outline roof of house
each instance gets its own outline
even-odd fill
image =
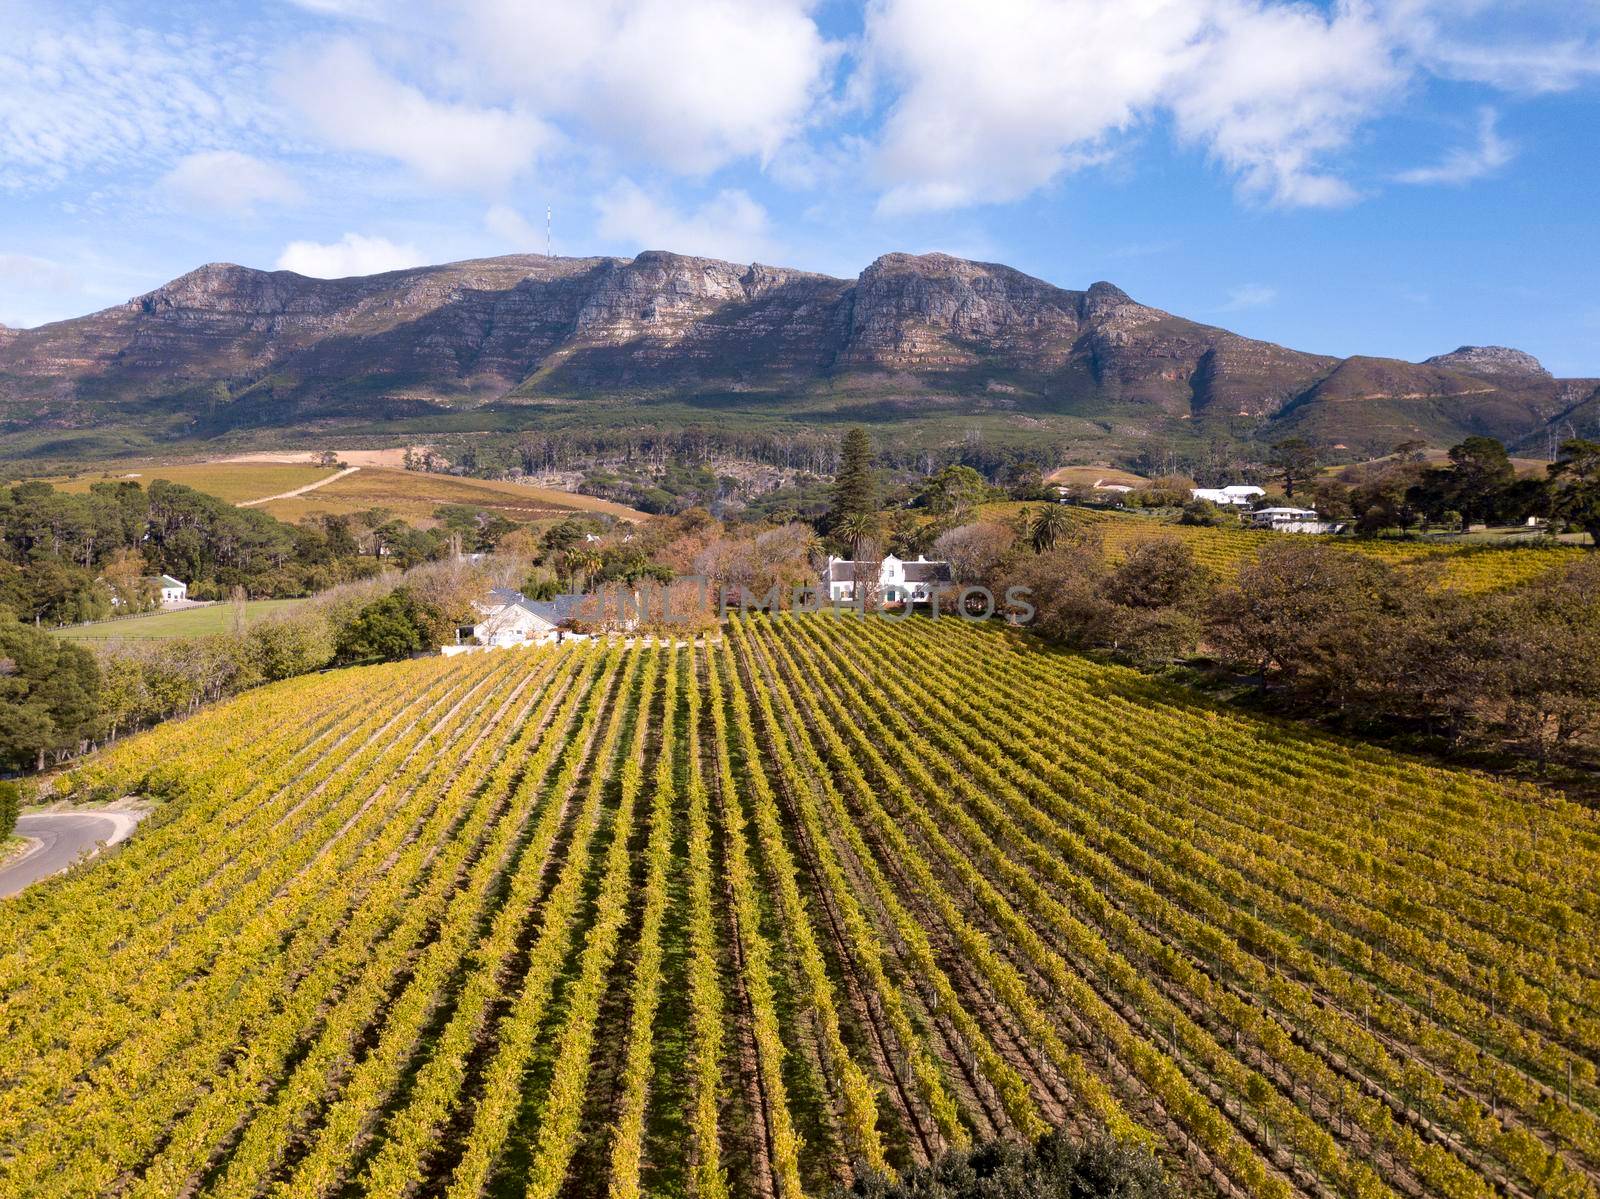
[[[186,589],[187,584],[167,574],[144,577],[146,581],[164,588],[177,587]]]
[[[1298,519],[1311,520],[1320,519],[1319,513],[1314,510],[1294,507],[1269,507],[1257,510],[1249,515],[1253,517],[1263,517],[1285,519]]]
[[[490,591],[488,604],[477,606],[489,616],[510,608],[516,608],[553,625],[557,625],[574,617],[580,605],[590,597],[580,594],[571,593],[558,595],[549,600],[531,600],[518,591],[507,588],[495,588]]]
[[[903,561],[905,579],[909,583],[951,582],[952,576],[948,562],[927,560],[921,557],[915,561]],[[827,581],[852,582],[856,580],[856,561],[830,557],[825,572]],[[878,565],[881,572],[881,561]]]

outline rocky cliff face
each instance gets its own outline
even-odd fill
[[[116,308],[33,330],[0,330],[0,416],[6,429],[90,427],[121,416],[162,423],[173,432],[395,415],[599,393],[682,398],[751,392],[751,403],[821,390],[885,393],[901,413],[925,402],[991,404],[996,394],[1027,411],[1138,419],[1143,429],[1198,417],[1244,431],[1336,407],[1344,414],[1310,423],[1355,426],[1362,404],[1486,400],[1503,435],[1528,431],[1553,380],[1527,355],[1497,347],[1466,347],[1423,364],[1310,355],[1201,324],[1138,303],[1109,282],[1068,291],[1004,266],[941,255],[885,254],[854,280],[651,251],[632,259],[507,256],[342,280],[321,280],[224,264],[208,265]]]
[[[1553,377],[1535,357],[1523,351],[1501,346],[1462,346],[1454,351],[1426,359],[1424,365],[1442,367],[1474,374],[1494,376],[1519,376],[1546,379]]]

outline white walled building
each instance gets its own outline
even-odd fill
[[[1263,488],[1251,485],[1229,485],[1221,488],[1195,488],[1191,490],[1191,498],[1226,506],[1247,507],[1266,493]]]
[[[1254,526],[1278,532],[1319,534],[1338,533],[1344,526],[1340,523],[1323,519],[1315,510],[1291,507],[1270,507],[1257,510],[1248,515],[1249,522]]]
[[[951,582],[952,577],[948,562],[928,560],[922,556],[914,561],[904,560],[889,554],[877,564],[878,574],[877,591],[880,603],[905,602],[929,602],[933,586]],[[843,603],[855,601],[858,565],[867,570],[873,565],[830,556],[822,574],[822,583],[831,601]]]

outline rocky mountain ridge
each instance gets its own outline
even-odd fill
[[[652,250],[630,259],[516,255],[335,280],[211,263],[120,306],[31,330],[0,330],[0,433],[91,429],[120,422],[171,436],[208,436],[226,430],[438,417],[486,409],[530,420],[555,400],[580,408],[586,397],[638,399],[642,424],[655,400],[764,412],[775,405],[800,421],[826,403],[891,423],[929,413],[997,412],[1013,420],[1084,422],[1132,438],[1209,428],[1235,437],[1303,434],[1325,442],[1386,448],[1413,429],[1488,432],[1513,440],[1536,435],[1546,420],[1582,401],[1596,381],[1556,381],[1530,356],[1501,347],[1465,347],[1422,363],[1308,354],[1191,321],[1143,304],[1106,281],[1075,292],[1005,267],[942,255],[884,254],[852,281],[764,264],[743,265]]]

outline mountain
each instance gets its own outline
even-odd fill
[[[1582,405],[1597,381],[1556,381],[1530,356],[1498,347],[1466,347],[1423,363],[1307,354],[1194,322],[1139,303],[1108,282],[1068,291],[1004,266],[939,255],[883,255],[854,280],[652,251],[630,259],[508,256],[336,280],[210,264],[117,307],[32,330],[0,329],[0,437],[36,452],[91,443],[97,429],[166,440],[242,431],[403,427],[645,426],[660,422],[861,420],[955,429],[980,418],[996,428],[1122,441],[1205,432],[1270,439],[1294,431],[1327,443],[1381,451],[1411,435],[1436,440],[1482,431],[1514,441],[1539,435],[1546,420]]]

